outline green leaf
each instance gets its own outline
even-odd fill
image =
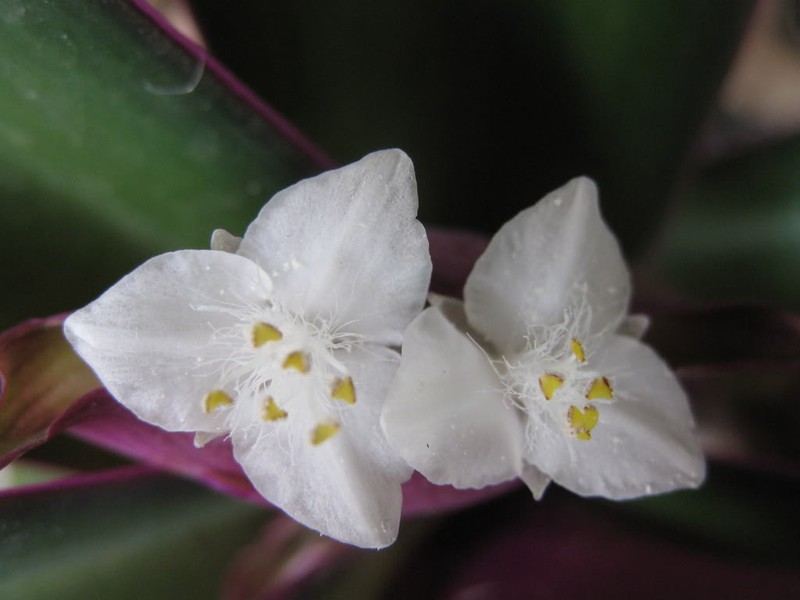
[[[311,150],[286,126],[241,90],[233,92],[225,81],[226,73],[196,49],[191,51],[160,29],[135,3],[124,0],[84,3],[7,0],[0,10],[0,91],[0,269],[4,292],[0,298],[0,327],[25,317],[58,312],[82,305],[150,255],[171,249],[206,246],[212,229],[220,226],[240,233],[271,194],[316,169]]]
[[[431,221],[492,231],[518,211],[575,176],[585,173],[599,180],[606,215],[629,249],[639,247],[658,223],[675,176],[726,71],[752,7],[747,1],[682,0],[587,2],[582,0],[485,2],[481,0],[443,3],[423,0],[379,0],[365,5],[347,0],[320,3],[248,0],[222,3],[211,0],[192,0],[194,10],[215,52],[240,75],[343,162],[381,146],[401,146],[414,158],[419,183],[422,216]]]
[[[700,125],[715,101],[718,89],[731,61],[752,8],[752,2],[679,1],[637,2],[633,0],[608,3],[590,3],[574,1],[545,4],[554,25],[568,70],[576,80],[578,113],[588,156],[587,169],[599,179],[604,200],[604,210],[618,236],[633,246],[641,245],[658,225],[663,215],[663,205],[673,190],[674,180]]]
[[[20,459],[0,469],[0,492],[4,489],[43,483],[65,477],[74,474],[74,472],[66,468]]]
[[[14,492],[0,497],[0,597],[18,600],[112,598],[116,600],[150,598],[218,598],[223,576],[234,553],[254,537],[264,519],[264,511],[177,479],[160,475],[146,475],[144,470],[137,468],[111,476],[94,476],[79,484],[47,487],[26,493]]]
[[[680,207],[663,236],[664,240],[656,263],[665,273],[669,282],[688,294],[707,300],[751,300],[798,310],[800,306],[800,180],[800,139],[794,139],[767,149],[763,148],[709,168],[687,183]]]

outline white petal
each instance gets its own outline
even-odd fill
[[[627,315],[621,323],[617,331],[617,334],[635,338],[636,339],[641,339],[649,329],[650,323],[650,319],[647,315],[641,314]]]
[[[409,327],[405,335],[401,365],[388,396],[381,423],[390,443],[410,465],[435,484],[449,484],[459,488],[478,488],[508,480],[519,475],[522,469],[521,454],[523,442],[522,427],[517,409],[510,405],[501,382],[481,349],[449,321],[440,307],[432,307],[425,310]]]
[[[312,320],[319,316],[323,321],[346,324],[349,332],[368,335],[372,341],[399,346],[402,330],[423,307],[430,277],[431,265],[426,234],[416,218],[417,195],[413,164],[401,150],[387,150],[368,155],[357,163],[300,182],[275,195],[247,230],[239,252],[260,264],[274,280],[276,293],[287,308]]]
[[[223,229],[217,229],[212,232],[210,246],[211,250],[221,251],[231,253],[236,253],[241,245],[242,238],[236,236]]]
[[[369,345],[349,352],[339,351],[335,355],[349,371],[356,385],[357,401],[357,410],[343,409],[341,414],[343,426],[349,431],[358,431],[357,438],[354,442],[364,453],[369,453],[376,462],[394,479],[405,481],[410,478],[413,470],[401,456],[390,445],[380,424],[382,414],[391,384],[400,364],[400,353],[385,347]]]
[[[674,375],[663,361],[648,347],[632,338],[617,335],[607,337],[603,355],[593,367],[608,376],[613,387],[615,403],[595,402],[600,420],[591,432],[592,440],[582,440],[569,436],[553,436],[562,441],[545,449],[541,447],[527,458],[561,485],[581,495],[599,495],[616,500],[698,486],[704,480],[705,463],[693,430],[693,421],[686,396]],[[562,430],[564,423],[550,423],[551,428]]]
[[[355,385],[357,400],[354,405],[344,405],[333,414],[323,415],[306,408],[295,397],[286,419],[247,429],[237,429],[232,432],[235,455],[258,491],[296,520],[337,540],[367,548],[380,548],[390,544],[397,538],[402,500],[401,483],[411,475],[411,470],[388,446],[379,426],[379,415],[388,384],[397,366],[398,355],[389,349],[373,347],[356,351],[346,357],[336,356],[348,366]],[[318,445],[311,444],[311,431],[322,421],[329,419],[341,425],[337,434]]]
[[[595,184],[587,178],[577,178],[520,213],[501,228],[477,262],[466,283],[464,294],[469,322],[504,353],[520,350],[532,325],[554,325],[565,321],[565,311],[582,316],[586,324],[579,333],[582,338],[604,330],[615,330],[626,311],[630,293],[629,275],[616,240],[600,216]]]
[[[536,467],[525,463],[520,477],[533,494],[535,500],[540,500],[543,496],[544,492],[552,480],[551,478]]]
[[[94,302],[71,315],[65,322],[65,334],[78,353],[92,368],[113,396],[142,419],[171,431],[204,431],[213,433],[225,430],[224,410],[208,414],[203,411],[204,396],[219,386],[219,365],[210,365],[209,344],[214,332],[235,322],[230,313],[196,309],[203,305],[226,305],[231,302],[257,302],[265,298],[269,290],[269,277],[251,261],[236,255],[219,252],[186,250],[158,256],[148,261],[121,280]]]

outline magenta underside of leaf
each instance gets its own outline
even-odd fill
[[[702,365],[709,366],[717,365],[721,367],[775,365],[782,362],[800,359],[800,316],[768,306],[745,304],[732,304],[690,305],[660,301],[647,298],[637,307],[650,315],[652,325],[646,337],[674,367]]]
[[[478,257],[484,252],[489,240],[483,235],[465,231],[436,228],[428,228],[429,247],[433,265],[433,270],[431,284],[431,291],[440,294],[462,298],[464,284]]]
[[[212,488],[251,501],[266,504],[265,500],[256,492],[233,457],[230,441],[220,437],[200,449],[194,446],[192,433],[170,433],[143,422],[111,398],[104,389],[97,389],[75,400],[33,441],[17,448],[5,458],[7,462],[63,431],[146,464],[200,481]],[[706,408],[713,414],[720,406],[729,412],[736,402],[735,395],[745,389],[738,382],[766,377],[782,398],[794,397],[800,389],[799,371],[795,349],[800,347],[800,330],[797,320],[777,311],[747,307],[725,307],[690,311],[674,311],[666,319],[684,323],[683,330],[669,326],[670,331],[683,331],[706,337],[698,328],[705,326],[707,332],[728,331],[740,324],[758,344],[746,345],[755,353],[737,352],[718,361],[705,352],[680,358],[701,359],[701,363],[685,362],[679,372],[692,397],[703,430]],[[434,268],[432,290],[438,293],[458,295],[475,260],[485,248],[486,238],[472,233],[432,229],[428,232]],[[435,486],[416,473],[404,486],[404,516],[448,511],[467,506],[504,493],[516,484],[510,483],[478,490],[456,490],[448,486]],[[764,449],[745,445],[737,451],[735,446],[723,449],[712,448],[712,456],[736,463],[772,465],[789,464]],[[64,314],[24,323],[0,335],[0,348],[37,329],[62,325]],[[0,408],[9,383],[4,373],[0,372]],[[766,357],[762,356],[765,346],[772,349]]]
[[[785,597],[788,590],[800,587],[800,574],[794,571],[743,563],[681,544],[677,541],[654,540],[652,534],[613,522],[571,498],[560,497],[558,502],[545,503],[536,510],[525,511],[502,528],[496,527],[490,539],[483,538],[479,551],[455,568],[447,566],[455,574],[442,598],[466,597],[480,589],[480,598],[527,598],[542,597],[553,598],[612,598],[621,597],[644,598],[706,598],[711,590],[714,597]]]
[[[79,401],[73,409],[53,426],[53,430],[64,429],[85,440],[163,469],[199,480],[213,488],[245,499],[265,503],[254,490],[233,458],[229,440],[218,439],[200,449],[194,447],[192,433],[169,433],[140,421],[123,407],[111,399],[104,390],[97,390]],[[702,430],[704,410],[718,406],[721,398],[731,406],[730,394],[720,397],[720,390],[731,386],[731,377],[774,375],[773,382],[784,382],[796,392],[799,387],[797,362],[792,360],[788,371],[785,361],[773,362],[770,369],[764,362],[756,361],[746,370],[738,359],[734,364],[699,365],[681,370],[683,380],[693,395],[694,408],[700,413]],[[479,490],[457,490],[449,486],[435,486],[416,473],[403,487],[404,497],[403,515],[408,516],[448,511],[474,504],[504,493],[517,486],[512,482]],[[448,257],[481,251],[482,238],[466,234],[433,232],[431,245],[435,256],[434,270],[448,274],[447,285],[464,285],[458,273],[466,275],[471,265],[462,265],[459,261],[449,262]],[[753,452],[753,448],[745,447],[746,451],[738,452],[735,447],[723,449],[711,447],[713,457],[740,464],[752,464],[755,456],[760,466],[778,469],[781,459],[767,452]],[[446,249],[454,240],[466,248],[466,252],[450,252]]]
[[[200,481],[214,489],[247,500],[265,504],[265,500],[256,492],[233,457],[230,441],[222,437],[201,448],[195,448],[193,433],[172,433],[142,422],[116,401],[103,389],[97,389],[71,401],[61,413],[56,415],[39,437],[5,456],[6,463],[64,431],[86,441],[155,467]],[[434,265],[433,290],[458,296],[475,259],[485,249],[485,237],[464,232],[434,230],[429,233]],[[434,486],[416,474],[404,487],[404,514],[413,515],[444,511],[468,505],[504,492],[510,486],[499,486],[483,490],[456,490],[447,486]],[[27,322],[3,334],[1,340],[15,339],[29,332],[46,327],[60,327],[66,315],[57,316]],[[7,384],[4,374],[0,372],[0,392]]]
[[[143,422],[110,397],[103,388],[89,394],[80,401],[80,407],[60,421],[56,426],[86,441],[167,471],[195,479],[214,489],[246,500],[268,504],[254,489],[233,457],[229,440],[220,437],[201,448],[194,447],[193,434],[168,432]],[[467,506],[501,494],[514,487],[513,483],[477,490],[457,490],[449,486],[435,486],[416,473],[403,487],[404,495],[403,513],[408,516],[442,512]]]
[[[260,537],[240,551],[229,568],[222,595],[226,600],[242,600],[256,598],[270,599],[289,598],[317,575],[336,566],[342,560],[351,556],[357,550],[353,547],[319,535],[287,517],[277,515],[268,521]]]
[[[84,363],[74,354],[64,338],[61,329],[65,314],[26,321],[0,334],[0,467],[28,450],[50,439],[57,429],[52,426],[78,398],[98,385],[97,379]]]
[[[252,487],[233,456],[229,440],[219,438],[200,448],[194,447],[194,433],[168,432],[140,420],[112,398],[103,388],[89,394],[82,401],[82,409],[66,417],[59,425],[71,434],[86,441],[170,472],[183,475],[200,481],[214,489],[244,499],[261,503],[267,503]]]
[[[727,463],[760,468],[786,474],[798,474],[797,458],[800,454],[796,433],[799,422],[793,403],[800,393],[800,317],[774,308],[755,305],[730,305],[684,306],[660,302],[650,307],[651,325],[647,338],[674,368],[689,395],[705,452],[710,458]]]

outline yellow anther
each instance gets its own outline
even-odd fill
[[[203,408],[206,413],[210,413],[215,410],[222,407],[233,405],[233,399],[225,392],[219,389],[209,392],[205,397],[203,403]]]
[[[263,412],[263,418],[267,421],[275,421],[284,419],[288,416],[287,412],[279,407],[275,402],[273,397],[269,396],[266,400]]]
[[[546,399],[551,400],[557,389],[563,385],[564,379],[560,376],[552,374],[546,374],[539,377],[539,381],[540,387]]]
[[[577,438],[581,440],[591,440],[591,431],[597,424],[599,420],[599,412],[595,406],[585,406],[582,412],[577,406],[570,406],[568,413],[568,418],[570,425],[575,433]]]
[[[335,379],[331,393],[331,397],[335,399],[341,400],[349,404],[355,404],[356,400],[356,395],[354,385],[351,377],[347,377],[345,378],[339,378]]]
[[[264,322],[258,322],[253,326],[252,335],[252,342],[254,347],[259,347],[269,342],[273,342],[281,340],[283,336],[282,332],[274,326]]]
[[[586,400],[605,399],[613,399],[613,390],[607,377],[599,377],[592,382],[586,393]]]
[[[287,370],[292,369],[296,370],[302,373],[307,373],[310,369],[310,363],[309,358],[304,352],[296,351],[287,355],[282,364],[282,367]]]
[[[326,422],[318,425],[314,428],[311,434],[311,443],[316,446],[324,442],[337,433],[340,429],[340,424],[333,422]]]
[[[571,343],[571,348],[573,353],[577,359],[579,363],[583,363],[586,361],[584,349],[582,345],[576,338],[572,338]]]

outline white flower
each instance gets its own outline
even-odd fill
[[[258,491],[294,518],[336,539],[365,547],[383,547],[396,539],[401,507],[401,485],[411,471],[388,445],[378,422],[388,386],[397,367],[403,330],[423,306],[431,271],[426,234],[415,217],[418,205],[412,162],[399,149],[376,152],[349,166],[303,181],[273,196],[240,240],[222,231],[215,232],[211,251],[184,250],[154,257],[117,283],[95,302],[71,315],[64,324],[67,337],[113,395],[140,418],[170,431],[195,431],[198,445],[218,435],[230,435],[235,456]]]
[[[434,483],[476,488],[521,476],[538,499],[551,479],[576,493],[621,499],[698,485],[704,479],[705,463],[693,433],[693,421],[684,392],[666,364],[634,335],[644,330],[642,319],[625,318],[630,294],[629,276],[616,241],[600,217],[595,186],[590,180],[580,177],[504,224],[477,262],[464,288],[464,302],[440,299],[413,321],[405,335],[402,361],[381,418],[389,441],[411,465]]]

